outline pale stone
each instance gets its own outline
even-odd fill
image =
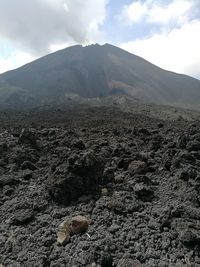
[[[69,221],[66,221],[62,222],[59,226],[57,236],[57,242],[61,245],[65,245],[68,241],[69,243],[70,237],[70,225]]]
[[[101,191],[102,196],[107,196],[108,194],[108,189],[106,188],[102,188]]]

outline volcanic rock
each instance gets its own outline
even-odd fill
[[[117,265],[117,267],[123,267],[121,266],[126,267],[142,267],[142,265],[138,260],[126,259],[123,259],[119,260],[119,261]]]
[[[143,200],[144,201],[149,201],[153,198],[154,194],[153,190],[151,189],[152,188],[142,183],[138,183],[134,186],[134,190],[138,198]]]
[[[68,164],[63,164],[58,167],[57,168],[54,173],[49,176],[48,185],[47,185],[49,193],[53,200],[61,204],[67,205],[73,200],[77,200],[80,196],[90,194],[96,194],[99,190],[98,179],[103,173],[104,165],[103,160],[99,158],[93,152],[89,152],[81,156],[75,155],[68,160]]]
[[[22,171],[23,170],[25,169],[32,170],[33,171],[37,169],[37,168],[32,162],[28,161],[24,161],[21,166]]]
[[[11,222],[12,225],[23,225],[27,224],[33,220],[34,218],[34,216],[33,211],[32,211],[28,209],[24,210],[21,210],[19,211],[12,217]]]
[[[72,234],[77,234],[86,232],[88,228],[88,221],[85,216],[77,215],[79,216],[72,217],[70,225],[71,233]]]
[[[3,142],[1,142],[0,145],[0,156],[4,153],[8,151],[8,147],[7,143]]]
[[[22,129],[22,130],[19,137],[18,142],[22,144],[27,144],[34,148],[36,148],[37,144],[37,139],[35,135],[31,130],[27,129]]]
[[[198,235],[193,232],[189,230],[185,232],[182,232],[181,236],[180,237],[181,242],[186,246],[193,247],[197,245],[199,246],[200,244],[200,236],[196,236]]]
[[[138,114],[124,113],[115,108],[72,109],[61,110],[57,110],[31,111],[29,115],[16,114],[12,117],[0,112],[0,143],[5,143],[9,146],[0,156],[0,263],[6,266],[49,266],[53,267],[62,266],[91,267],[91,265],[101,267],[125,266],[137,259],[144,267],[161,266],[186,267],[188,262],[192,266],[200,266],[199,246],[200,194],[200,151],[188,151],[187,147],[190,142],[199,141],[200,122],[196,120],[195,127],[187,127],[192,124],[185,121],[164,121],[164,127],[158,128],[159,120]],[[34,133],[41,149],[35,149],[29,144],[19,143],[17,136],[13,138],[12,132],[20,133],[24,127]],[[184,148],[180,147],[176,141],[184,134],[187,138]],[[26,160],[32,163],[38,168],[32,171],[27,168]],[[79,139],[83,141],[85,148],[74,145]],[[140,129],[148,129],[149,135],[138,131]],[[134,172],[140,164],[145,169]],[[80,221],[75,215],[87,217]],[[152,150],[152,140],[156,145],[156,150]],[[131,175],[131,164],[135,165]],[[52,135],[48,134],[52,130]]]
[[[139,174],[145,174],[147,171],[147,166],[146,162],[140,161],[133,161],[129,164],[128,168],[130,175]]]
[[[0,176],[0,187],[2,187],[6,185],[15,185],[19,183],[20,182],[19,179],[12,175],[2,175],[4,176]]]

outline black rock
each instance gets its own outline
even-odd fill
[[[32,211],[28,209],[26,210],[21,210],[16,213],[12,218],[10,224],[15,225],[24,225],[30,223],[34,218],[34,216],[33,211]]]
[[[199,151],[200,149],[200,142],[196,140],[194,141],[190,141],[187,145],[187,150],[190,151]]]
[[[2,187],[6,185],[15,185],[19,183],[20,181],[19,179],[11,175],[2,175],[4,176],[0,176],[0,187]]]
[[[32,178],[33,174],[34,173],[30,170],[26,169],[27,170],[24,170],[22,174],[22,178],[25,180],[30,180]]]
[[[81,150],[85,149],[85,145],[83,141],[81,140],[79,140],[75,142],[72,144],[72,147],[77,148]]]
[[[142,267],[142,265],[139,261],[135,259],[136,260],[130,259],[124,258],[126,259],[123,259],[119,260],[118,265],[117,263],[117,267],[123,267],[121,266],[126,267]]]
[[[180,237],[181,242],[186,246],[191,247],[193,247],[197,245],[200,246],[200,236],[197,236],[197,234],[189,230],[187,231],[182,233]]]
[[[0,145],[0,156],[6,152],[8,151],[8,147],[7,143],[3,142],[1,142]]]
[[[143,200],[144,201],[150,201],[154,196],[154,191],[151,189],[152,188],[142,183],[137,183],[134,187],[134,191],[136,195],[138,198],[139,199]]]
[[[24,161],[21,166],[21,169],[24,170],[26,169],[31,170],[33,171],[37,169],[37,168],[32,162],[28,161]]]
[[[32,148],[36,148],[37,146],[37,139],[35,133],[30,130],[26,129],[22,129],[22,130],[19,137],[18,142],[21,144],[27,144],[31,146]]]
[[[103,173],[104,165],[102,160],[97,157],[92,153],[87,153],[82,156],[77,158],[76,156],[68,160],[68,164],[64,164],[58,167],[54,173],[49,176],[47,188],[52,199],[59,203],[67,205],[73,200],[77,200],[80,196],[89,194],[93,195],[99,193],[99,187],[98,180]]]

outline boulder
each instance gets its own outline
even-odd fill
[[[138,161],[134,160],[136,161],[132,161],[129,165],[128,168],[130,175],[139,174],[145,174],[147,171],[147,163],[139,160]]]
[[[37,146],[37,139],[35,133],[28,129],[22,129],[22,130],[19,137],[18,142],[21,144],[25,144],[29,145],[33,148],[36,148]]]
[[[99,178],[103,173],[104,166],[103,161],[92,153],[88,153],[81,156],[75,155],[69,159],[67,164],[63,164],[58,167],[48,178],[47,186],[49,193],[50,197],[55,201],[60,204],[68,205],[72,200],[76,200],[83,195],[96,194],[100,192],[98,181]]]

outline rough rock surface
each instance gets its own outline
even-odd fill
[[[65,221],[61,223],[58,228],[57,239],[58,244],[63,245],[64,245],[68,242],[70,241],[70,225],[69,221]]]
[[[0,265],[14,267],[72,267],[90,267],[94,266],[105,267],[133,266],[154,267],[200,267],[200,153],[199,140],[200,122],[189,123],[182,121],[169,122],[153,119],[135,114],[122,113],[115,109],[109,110],[102,108],[98,109],[55,111],[27,114],[0,114]],[[64,246],[60,246],[57,241],[57,231],[60,224],[77,215],[85,216],[90,222],[87,232],[73,235]]]
[[[89,223],[87,219],[84,216],[78,215],[73,217],[69,220],[66,220],[61,223],[58,228],[57,236],[57,240],[58,244],[63,245],[70,241],[71,236],[81,234],[79,233],[84,233],[87,231]]]
[[[71,219],[71,233],[72,235],[81,233],[85,233],[87,231],[89,223],[87,219],[83,216],[79,215],[76,216]]]

